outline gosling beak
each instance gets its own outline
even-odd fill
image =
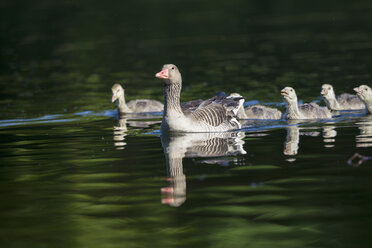
[[[169,78],[168,69],[163,69],[155,75],[155,77],[163,79],[167,79]]]
[[[360,88],[358,87],[357,87],[353,89],[357,94],[360,94],[361,92]]]
[[[287,91],[283,89],[282,91],[281,89],[281,95],[284,97],[288,97],[288,95]]]
[[[327,93],[328,92],[324,89],[322,89],[320,94],[323,96],[325,96]]]
[[[116,96],[118,95],[114,94],[112,96],[112,103],[116,101],[118,97]]]

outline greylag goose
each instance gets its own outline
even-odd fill
[[[127,103],[126,104],[125,98],[125,94],[123,87],[119,84],[115,83],[112,87],[112,102],[114,102],[118,99],[118,110],[120,114],[131,113],[136,113],[155,112],[159,112],[163,111],[164,107],[164,106],[161,102],[154,100],[146,99],[142,99],[132,100]]]
[[[359,98],[363,101],[368,112],[372,114],[372,91],[370,87],[366,85],[361,85],[361,86],[354,88],[354,90],[357,94]]]
[[[283,97],[286,103],[287,107],[287,112],[284,114],[286,119],[313,119],[332,118],[332,115],[330,111],[325,107],[321,107],[315,103],[310,103],[302,104],[298,105],[297,98],[296,94],[294,89],[290,87],[285,87],[285,88],[281,90],[281,94]]]
[[[326,104],[329,109],[334,111],[343,110],[351,110],[364,109],[365,107],[364,103],[358,98],[358,96],[346,93],[340,95],[336,98],[334,90],[331,84],[323,84],[321,90],[321,94]]]
[[[164,108],[161,128],[164,130],[186,132],[222,132],[241,128],[240,124],[236,119],[236,113],[245,100],[240,97],[233,97],[229,98],[222,96],[215,96],[212,98],[204,101],[200,101],[192,107],[185,108],[181,108],[180,101],[180,96],[182,85],[182,79],[181,74],[176,66],[172,64],[165,64],[160,72],[155,75],[158,78],[164,79]]]
[[[248,106],[244,108],[244,106],[241,106],[238,111],[237,116],[240,119],[263,119],[274,120],[281,119],[282,115],[281,111],[277,109],[257,104],[257,105]],[[233,93],[229,95],[231,96],[229,97],[241,97],[241,95],[237,93]]]

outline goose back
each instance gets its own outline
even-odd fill
[[[261,105],[252,105],[254,106],[249,106],[245,108],[245,114],[247,119],[281,119],[282,115],[282,112],[277,109],[268,107]]]
[[[328,118],[332,118],[332,115],[330,111],[325,107],[320,107],[318,104],[314,103],[306,103],[304,104],[300,104],[299,106],[299,110],[303,117],[307,119],[317,119]]]
[[[360,109],[364,109],[365,107],[364,103],[360,100],[358,96],[347,93],[343,93],[337,97],[337,101],[338,101],[342,109],[346,110],[349,109],[353,110]]]
[[[128,107],[134,112],[140,113],[141,112],[162,112],[164,108],[164,105],[160,102],[155,100],[145,99],[138,99],[136,100],[132,100],[127,103]]]

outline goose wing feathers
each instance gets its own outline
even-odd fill
[[[318,104],[314,103],[307,103],[299,105],[299,109],[302,114],[309,118],[331,118],[331,114],[329,110],[328,109],[324,107],[320,107]]]
[[[197,109],[203,101],[204,100],[199,99],[197,100],[195,100],[187,102],[181,104],[181,108],[183,112],[185,115],[189,115],[189,114]]]
[[[196,120],[203,121],[212,126],[218,126],[226,121],[230,122],[235,117],[238,110],[242,103],[242,97],[229,97],[227,98],[223,96],[215,96],[201,103],[200,103],[199,107],[189,114]]]
[[[341,106],[343,106],[347,108],[356,109],[362,109],[365,107],[363,103],[359,98],[358,96],[346,93],[342,94],[337,97],[337,100]]]

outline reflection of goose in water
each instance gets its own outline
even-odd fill
[[[116,149],[120,150],[125,148],[126,142],[124,142],[125,138],[126,135],[127,137],[127,119],[125,118],[120,118],[118,122],[118,126],[114,126],[113,131],[113,136],[114,144],[116,147]]]
[[[331,148],[335,146],[335,138],[337,135],[337,131],[334,129],[337,127],[333,126],[330,126],[326,125],[328,126],[323,126],[323,131],[322,133],[324,144],[325,142],[324,147],[329,148]]]
[[[121,115],[118,121],[118,125],[113,127],[113,136],[114,144],[118,150],[124,149],[126,144],[125,140],[125,136],[127,136],[128,126],[135,128],[147,128],[155,124],[159,124],[162,122],[160,121],[156,121],[152,120],[150,121],[146,121],[146,119],[153,119],[154,117],[155,116],[147,115],[138,115],[137,119],[136,120],[134,116],[130,118],[122,116]]]
[[[165,131],[161,136],[161,140],[166,160],[168,180],[169,186],[161,189],[163,194],[162,203],[177,207],[181,205],[186,199],[186,178],[183,172],[183,166],[182,159],[185,157],[212,157],[233,156],[246,153],[243,147],[244,142],[241,139],[244,134],[235,132],[217,133],[188,133],[171,135]]]
[[[365,116],[360,118],[355,124],[359,129],[360,130],[360,134],[356,136],[356,146],[359,147],[372,147],[372,116],[368,115],[370,116]]]
[[[291,125],[286,128],[287,132],[286,139],[284,145],[283,154],[286,155],[296,155],[298,152],[299,146],[299,142],[300,136],[299,127],[296,125]],[[293,158],[288,158],[287,161],[291,162],[296,160]]]
[[[288,121],[289,126],[286,128],[287,132],[286,139],[284,143],[284,145],[283,154],[286,155],[290,156],[297,155],[298,153],[300,138],[300,136],[308,136],[315,137],[319,136],[320,133],[317,131],[304,131],[300,132],[300,130],[309,129],[313,129],[313,127],[300,127],[297,125],[301,122],[297,121],[293,120],[294,121]],[[293,157],[291,157],[286,159],[289,162],[294,162],[296,159]]]

